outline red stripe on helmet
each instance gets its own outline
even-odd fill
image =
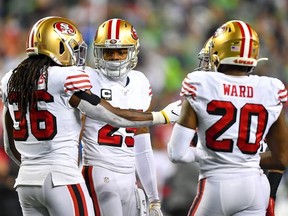
[[[36,23],[34,25],[30,30],[29,35],[28,33],[28,37],[26,43],[26,47],[33,47],[34,43],[34,37],[36,29],[41,23],[47,19],[48,18],[44,18],[40,20]]]
[[[250,25],[247,24],[242,22],[237,22],[237,23],[239,27],[241,32],[242,38],[241,44],[240,57],[244,57],[244,56],[245,43],[248,37],[247,37],[248,35],[245,35],[245,31],[243,26],[242,24],[246,25],[247,28],[249,32],[249,42],[248,56],[245,56],[246,57],[250,58],[252,53],[252,45],[253,41],[252,38],[252,30],[250,26]]]
[[[120,25],[121,21],[118,19],[117,18],[116,29],[116,39],[119,39]]]
[[[111,39],[112,35],[112,20],[109,20],[108,25],[108,39]]]
[[[243,27],[240,22],[237,22],[237,23],[239,26],[241,33],[242,37],[241,42],[240,57],[243,57],[244,53],[245,43],[245,35]]]
[[[26,41],[26,45],[27,49],[28,47],[32,47],[33,41],[34,32],[33,31],[35,30],[31,29],[30,30],[28,34],[28,37]]]
[[[252,35],[252,31],[250,25],[247,25],[249,32],[250,37],[249,46],[249,51],[248,58],[250,58],[252,54],[252,42],[253,44]]]

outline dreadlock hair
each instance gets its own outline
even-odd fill
[[[21,119],[26,116],[28,105],[30,110],[32,108],[37,104],[37,98],[35,92],[37,90],[39,77],[43,76],[47,85],[48,68],[49,66],[58,65],[54,61],[47,56],[40,54],[38,55],[30,56],[26,59],[21,62],[12,72],[12,74],[8,82],[8,95],[7,100],[8,98],[9,103],[18,103],[18,107],[21,114]]]

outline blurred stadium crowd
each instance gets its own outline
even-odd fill
[[[288,85],[288,57],[286,53],[288,46],[288,1],[284,0],[24,0],[0,0],[0,79],[7,72],[17,66],[22,59],[26,58],[25,49],[25,42],[28,31],[35,21],[45,16],[54,15],[67,17],[74,21],[80,28],[89,47],[89,51],[87,64],[93,67],[92,42],[95,31],[99,24],[109,18],[120,18],[128,20],[135,27],[140,39],[140,51],[137,69],[146,74],[151,83],[153,91],[153,109],[159,109],[169,102],[178,99],[182,80],[186,75],[198,66],[197,56],[204,43],[216,29],[220,25],[228,20],[239,19],[248,22],[258,32],[260,39],[260,57],[268,57],[269,61],[260,62],[254,73],[261,75],[266,75],[279,78]],[[190,204],[196,194],[198,173],[196,164],[182,165],[175,165],[170,162],[166,154],[166,144],[170,136],[171,126],[155,126],[151,128],[152,140],[157,167],[159,188],[163,201],[163,211],[170,216],[179,216],[186,215]],[[11,215],[16,216],[20,215],[17,195],[13,190],[13,183],[18,170],[16,166],[3,152],[3,142],[1,137],[0,147],[0,215],[5,216]],[[288,173],[286,172],[279,187],[276,205],[276,216],[288,216]],[[288,108],[286,104],[287,116],[288,118]]]

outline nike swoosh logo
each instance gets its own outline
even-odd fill
[[[175,113],[174,110],[171,110],[171,113],[177,116],[179,116],[179,114]]]

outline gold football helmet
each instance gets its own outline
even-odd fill
[[[48,56],[55,62],[60,65],[67,66],[78,65],[76,66],[85,65],[87,50],[87,46],[83,39],[82,35],[76,26],[69,20],[65,18],[55,16],[51,16],[39,20],[31,29],[26,41],[26,52],[29,56],[34,55],[42,54]]]
[[[128,22],[124,20],[118,19],[110,19],[101,24],[97,30],[95,36],[93,45],[94,47],[94,54],[95,66],[99,69],[107,76],[114,79],[118,79],[126,76],[127,73],[137,65],[138,60],[137,56],[139,52],[139,39],[136,31],[132,25]],[[127,58],[125,60],[113,61],[105,60],[103,56],[103,49],[119,49],[121,48],[127,48],[128,52]]]
[[[241,66],[247,66],[253,68],[257,65],[257,61],[260,47],[258,34],[256,32],[250,25],[242,21],[238,20],[233,20],[227,22],[217,29],[212,37],[210,45],[210,62],[216,71],[220,64],[234,65]]]

